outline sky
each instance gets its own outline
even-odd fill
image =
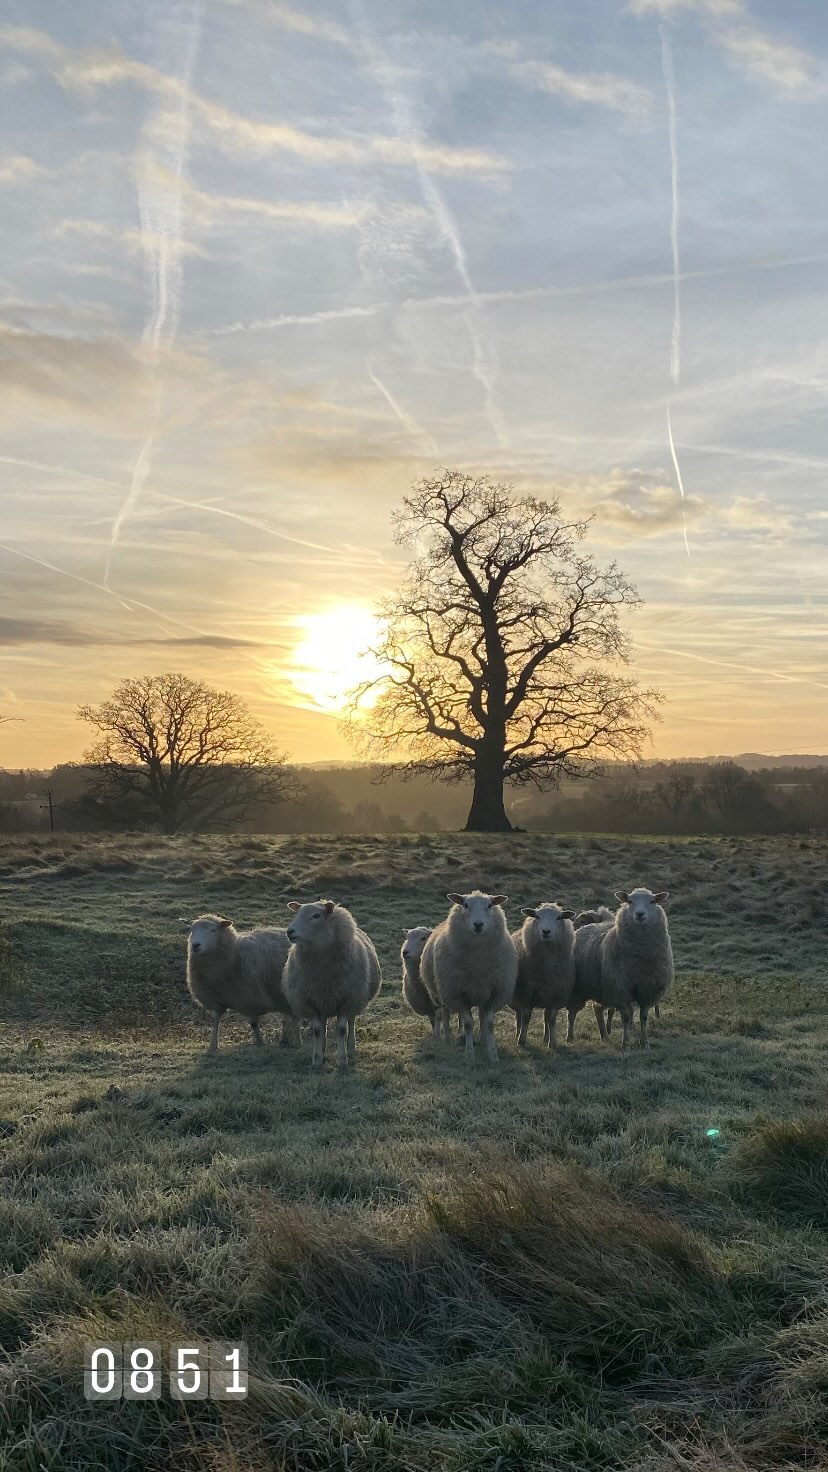
[[[399,585],[407,554],[393,543],[389,514],[414,481],[442,464],[488,474],[534,494],[557,495],[567,516],[593,516],[587,546],[601,562],[616,558],[645,601],[631,619],[635,675],[667,696],[648,756],[828,750],[828,414],[828,199],[824,182],[828,125],[828,21],[823,0],[451,0],[343,0],[338,4],[240,0],[4,0],[0,41],[0,708],[0,766],[79,760],[90,736],[75,707],[104,699],[123,677],[176,669],[238,693],[295,761],[348,758],[337,710],[377,602]]]

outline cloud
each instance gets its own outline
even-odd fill
[[[687,11],[717,19],[722,18],[738,17],[744,14],[745,10],[744,0],[631,0],[626,9],[631,13],[637,15],[653,13],[668,17],[683,11]]]
[[[769,82],[778,89],[793,96],[805,94],[813,89],[818,76],[818,64],[808,53],[794,46],[779,42],[757,28],[744,24],[717,31],[716,40],[744,70],[761,80]]]
[[[651,111],[653,99],[648,89],[617,75],[604,73],[573,73],[554,63],[528,60],[514,60],[509,67],[511,75],[533,85],[539,90],[562,97],[571,102],[597,105],[620,111],[629,117],[643,117]]]
[[[69,337],[55,332],[27,330],[0,323],[0,421],[8,426],[24,411],[42,420],[45,411],[97,422],[110,435],[139,432],[146,422],[149,385],[147,381],[146,356],[129,339],[111,334]],[[176,349],[167,353],[175,394],[169,417],[190,419],[203,406],[204,394],[215,387],[214,369],[207,359]]]
[[[304,224],[333,229],[352,229],[358,227],[361,217],[369,212],[370,206],[300,200],[269,200],[245,196],[213,195],[182,179],[182,192],[187,204],[188,215],[207,225],[219,224],[225,216],[238,214],[257,216],[277,222]],[[160,176],[165,172],[156,164],[153,171]]]
[[[719,46],[746,72],[761,81],[767,82],[784,94],[795,96],[805,95],[814,89],[820,70],[817,60],[803,49],[778,40],[753,23],[746,0],[630,0],[627,11],[638,16],[653,14],[668,18],[683,13],[693,13],[705,21],[712,41]]]
[[[662,483],[648,483],[647,478],[633,479],[619,471],[615,471],[610,478],[604,495],[593,501],[590,510],[595,516],[594,530],[597,538],[602,539],[607,526],[637,536],[659,536],[674,530],[682,530],[684,523],[699,522],[709,509],[703,498],[692,495],[682,498],[675,486]]]
[[[137,637],[105,632],[101,628],[92,631],[77,627],[71,623],[24,617],[0,617],[0,645],[22,645],[45,644],[80,648],[118,646],[137,647],[147,645],[169,647],[204,647],[222,649],[265,648],[261,641],[220,635],[199,634],[183,637],[163,637],[148,633]]]
[[[292,32],[327,41],[345,47],[351,47],[353,43],[349,33],[335,22],[319,17],[314,17],[295,10],[274,0],[220,0],[220,3],[242,7],[250,10]]]
[[[18,154],[0,156],[0,184],[14,184],[48,176],[50,171],[27,155]]]
[[[20,401],[34,401],[40,413],[44,407],[69,409],[80,414],[108,422],[116,405],[144,396],[141,367],[137,358],[123,341],[114,337],[72,338],[44,332],[32,332],[0,324],[0,384],[6,404],[6,419],[19,410]]]
[[[86,51],[62,46],[44,33],[27,27],[0,27],[0,45],[39,57],[66,90],[94,91],[100,88],[133,83],[156,95],[182,100],[186,97],[194,116],[199,118],[218,146],[233,154],[289,153],[309,163],[351,163],[362,165],[371,160],[393,166],[421,166],[441,174],[496,174],[508,167],[506,159],[481,149],[458,148],[445,144],[373,134],[352,136],[315,134],[286,123],[262,121],[246,117],[189,89],[178,77],[169,76],[144,63],[130,59],[115,47],[107,51]]]

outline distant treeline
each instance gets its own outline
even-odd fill
[[[558,791],[541,793],[527,787],[506,792],[511,822],[531,832],[608,831],[623,833],[828,833],[828,764],[752,766],[762,758],[750,757],[752,770],[736,761],[657,763],[636,768],[620,764],[602,779],[565,782]],[[373,768],[336,766],[329,768],[296,768],[290,802],[259,803],[243,822],[232,822],[233,829],[252,832],[305,833],[439,832],[462,829],[469,808],[470,783],[443,786],[427,779],[373,781]],[[96,791],[89,768],[66,764],[47,771],[0,772],[0,833],[47,831],[49,827],[47,792],[51,791],[55,828],[62,831],[146,831],[153,825],[145,810],[126,801],[104,801]],[[209,822],[195,818],[190,827],[221,829],[213,808]]]

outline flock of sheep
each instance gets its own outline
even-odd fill
[[[522,910],[523,926],[510,934],[504,911],[507,896],[482,893],[447,894],[452,906],[445,920],[433,929],[422,925],[406,931],[401,951],[403,996],[414,1012],[429,1019],[435,1040],[450,1041],[452,1016],[457,1015],[465,1044],[465,1060],[474,1062],[473,1008],[478,1010],[480,1038],[492,1063],[498,1059],[494,1030],[495,1013],[508,1006],[515,1012],[517,1043],[525,1047],[533,1010],[543,1011],[545,1045],[554,1048],[557,1014],[562,1008],[568,1012],[567,1042],[573,1042],[576,1015],[588,1003],[592,1003],[602,1038],[606,1039],[617,1009],[623,1022],[623,1048],[630,1046],[634,1007],[639,1008],[640,1044],[647,1047],[647,1018],[673,984],[674,967],[664,903],[668,893],[639,888],[618,894],[619,907],[614,914],[606,907],[576,913],[553,902]],[[328,1018],[336,1018],[337,1063],[346,1068],[355,1057],[355,1021],[378,993],[382,978],[376,948],[346,908],[329,900],[288,905],[293,915],[287,928],[237,932],[231,921],[212,914],[181,922],[188,932],[187,983],[192,996],[212,1017],[211,1053],[217,1050],[220,1019],[229,1008],[248,1018],[257,1044],[262,1042],[258,1020],[269,1011],[283,1014],[282,1046],[298,1046],[302,1019],[309,1023],[313,1040],[312,1066],[323,1066]]]

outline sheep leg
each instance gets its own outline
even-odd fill
[[[474,1063],[473,1021],[472,1014],[470,1009],[465,1009],[460,1015],[462,1020],[463,1032],[465,1047],[465,1059],[467,1063]]]
[[[550,1050],[554,1050],[557,1046],[556,1039],[556,1033],[558,1009],[550,1007],[544,1010],[544,1043]]]
[[[282,1033],[280,1041],[280,1047],[285,1048],[301,1047],[301,1033],[299,1019],[286,1014],[282,1018]]]
[[[640,1035],[640,1045],[643,1049],[649,1047],[649,1042],[647,1032],[648,1013],[649,1009],[642,1005],[639,1009]]]
[[[577,1015],[578,1008],[569,1007],[568,1009],[568,1019],[567,1036],[566,1040],[569,1045],[575,1042],[575,1022]]]
[[[494,1063],[499,1062],[495,1038],[494,1023],[494,1012],[488,1009],[479,1008],[479,1017],[481,1041],[485,1041],[489,1062]]]
[[[608,1032],[604,1015],[604,1008],[602,1004],[595,1002],[593,1008],[602,1040],[606,1042],[608,1039]]]
[[[441,1007],[440,1012],[442,1023],[442,1029],[443,1041],[448,1044],[452,1039],[451,1013],[449,1009],[445,1007]]]
[[[261,1047],[265,1044],[261,1032],[258,1019],[256,1018],[250,1020],[250,1024],[256,1045]]]
[[[629,1047],[632,1033],[633,1023],[633,1007],[630,1002],[626,1002],[620,1008],[623,1026],[623,1032],[622,1047],[623,1051],[627,1051]]]
[[[613,1020],[616,1008],[610,1006],[607,1010],[606,1020],[607,1034],[611,1033]]]
[[[355,1018],[349,1018],[347,1049],[347,1053],[349,1062],[354,1062],[356,1050],[355,1037]]]
[[[656,1003],[654,1009],[656,1019],[660,1019],[660,1008],[658,1003]]]
[[[337,1067],[346,1069],[349,1065],[349,1061],[347,1047],[349,1027],[348,1017],[340,1015],[337,1019]]]
[[[212,1028],[210,1044],[208,1050],[208,1054],[213,1054],[217,1052],[219,1026],[221,1018],[225,1009],[214,1009],[212,1016]]]
[[[435,1042],[439,1042],[441,1035],[442,1019],[440,1010],[435,1009],[431,1017],[432,1039]]]
[[[528,1028],[531,1021],[532,1009],[522,1009],[517,1013],[516,1020],[516,1041],[520,1047],[526,1047]],[[481,1037],[484,1023],[484,1014],[481,1010]]]
[[[324,1060],[326,1044],[327,1018],[316,1016],[310,1019],[313,1041],[312,1067],[321,1068],[324,1064]]]

